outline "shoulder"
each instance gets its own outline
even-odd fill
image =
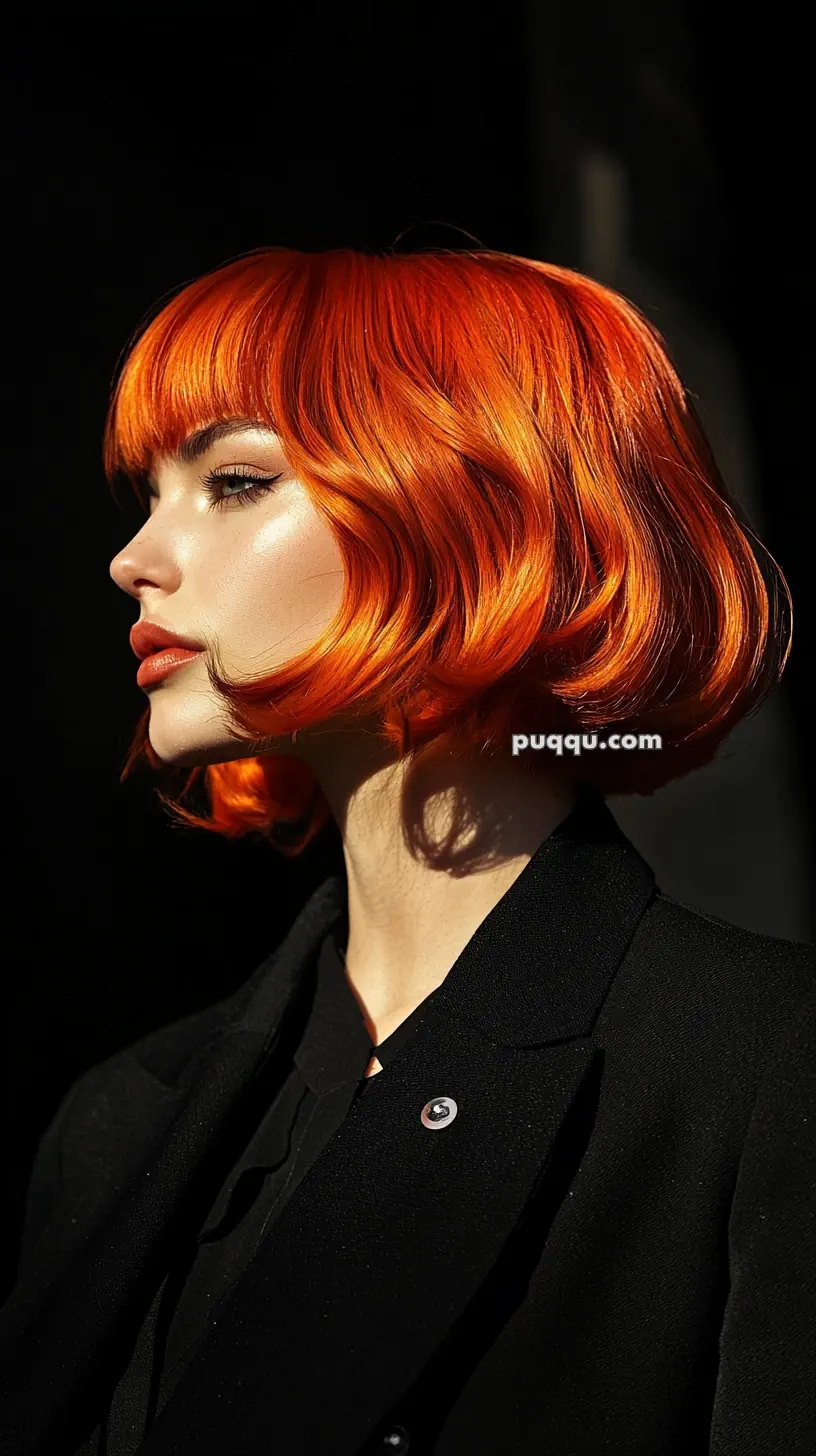
[[[108,1122],[120,1123],[131,1114],[135,1125],[144,1109],[146,1087],[160,1097],[163,1089],[175,1092],[190,1080],[201,1057],[222,1034],[230,1020],[232,997],[207,1005],[181,1017],[161,1024],[94,1063],[78,1075],[65,1091],[39,1142],[38,1157],[55,1165],[67,1139],[91,1123],[97,1136],[103,1136]]]
[[[138,1158],[140,1148],[148,1148],[155,1119],[160,1119],[194,1075],[200,1059],[227,1026],[231,1002],[227,999],[161,1025],[87,1068],[69,1084],[36,1145],[23,1199],[18,1271],[25,1271],[44,1228],[58,1204],[75,1221],[86,1216],[88,1204],[101,1198],[107,1188],[115,1187],[119,1154],[124,1147],[128,1157]]]
[[[758,1067],[770,1053],[776,1041],[816,996],[816,945],[748,930],[676,900],[658,890],[639,923],[620,972],[620,994],[631,1012],[635,1002],[659,1020],[662,1037],[687,1050],[696,1062],[703,1054],[722,1058],[724,1067],[732,1059],[744,1069],[748,1063]]]
[[[137,1144],[142,1137],[149,1137],[153,1119],[162,1120],[162,1107],[177,1102],[194,1084],[200,1068],[211,1049],[239,1023],[255,992],[267,984],[280,987],[277,1009],[281,1009],[309,957],[313,942],[334,911],[339,882],[331,876],[312,896],[283,937],[237,989],[182,1016],[162,1023],[88,1067],[68,1088],[39,1142],[33,1173],[36,1182],[41,1168],[48,1174],[42,1181],[53,1185],[70,1166],[83,1174],[83,1165],[101,1149],[112,1146],[112,1136]]]
[[[647,911],[641,927],[643,938],[675,956],[679,967],[695,977],[704,975],[722,989],[729,988],[751,998],[758,1009],[805,994],[816,979],[816,944],[796,941],[748,930],[697,908],[683,904],[658,890]]]

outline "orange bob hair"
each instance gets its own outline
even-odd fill
[[[508,753],[512,733],[566,733],[600,729],[662,735],[660,751],[590,752],[558,760],[564,772],[604,793],[647,793],[711,760],[722,739],[778,682],[790,650],[790,623],[781,623],[779,587],[791,607],[787,583],[769,554],[764,572],[719,472],[695,409],[656,328],[624,296],[576,271],[486,248],[373,253],[346,248],[313,253],[262,246],[183,286],[130,341],[112,391],[102,450],[106,477],[129,480],[145,510],[144,481],[155,452],[175,452],[191,430],[225,417],[252,418],[277,433],[292,465],[339,544],[346,572],[343,606],[319,643],[260,680],[226,680],[217,648],[206,658],[211,687],[221,695],[237,737],[258,747],[258,755],[190,769],[180,794],[159,794],[173,817],[232,838],[257,830],[286,854],[298,854],[331,815],[315,776],[300,759],[262,744],[338,715],[371,714],[400,757],[441,739],[460,753]],[[149,708],[141,718],[120,782],[140,760],[164,768],[148,739]],[[211,814],[192,813],[180,802],[202,775]]]

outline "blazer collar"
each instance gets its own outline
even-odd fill
[[[602,797],[587,792],[538,849],[520,875],[478,927],[441,986],[438,1000],[446,1011],[501,1045],[520,1048],[588,1034],[635,928],[655,890],[654,873],[623,834]]]

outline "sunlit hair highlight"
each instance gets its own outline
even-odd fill
[[[299,854],[330,816],[314,774],[301,760],[261,745],[339,716],[372,715],[398,756],[444,742],[463,754],[509,754],[512,733],[608,731],[661,733],[663,750],[564,755],[558,767],[604,793],[646,793],[708,762],[736,722],[755,710],[780,677],[790,649],[790,596],[782,573],[739,515],[661,334],[629,299],[574,270],[483,248],[376,254],[345,248],[315,253],[260,247],[182,287],[129,342],[111,396],[102,450],[107,479],[127,478],[145,511],[144,481],[156,453],[176,453],[189,432],[221,418],[250,418],[277,432],[289,461],[339,544],[345,571],[345,597],[335,621],[312,648],[260,679],[227,679],[216,643],[207,654],[207,671],[238,739],[259,747],[256,755],[187,770],[179,793],[158,795],[179,821],[233,838],[257,830],[287,854]],[[121,779],[141,762],[166,771],[148,739],[149,707],[139,722]],[[210,813],[194,813],[182,803],[196,782],[205,790]],[[553,771],[552,755],[528,754],[524,768]]]

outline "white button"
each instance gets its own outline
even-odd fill
[[[396,1453],[400,1456],[409,1451],[410,1443],[409,1433],[402,1425],[396,1425],[382,1436],[381,1447],[377,1447],[384,1452]]]
[[[442,1096],[433,1099],[424,1106],[421,1113],[421,1123],[430,1130],[436,1130],[450,1124],[457,1115],[458,1109],[456,1101],[449,1097]]]

